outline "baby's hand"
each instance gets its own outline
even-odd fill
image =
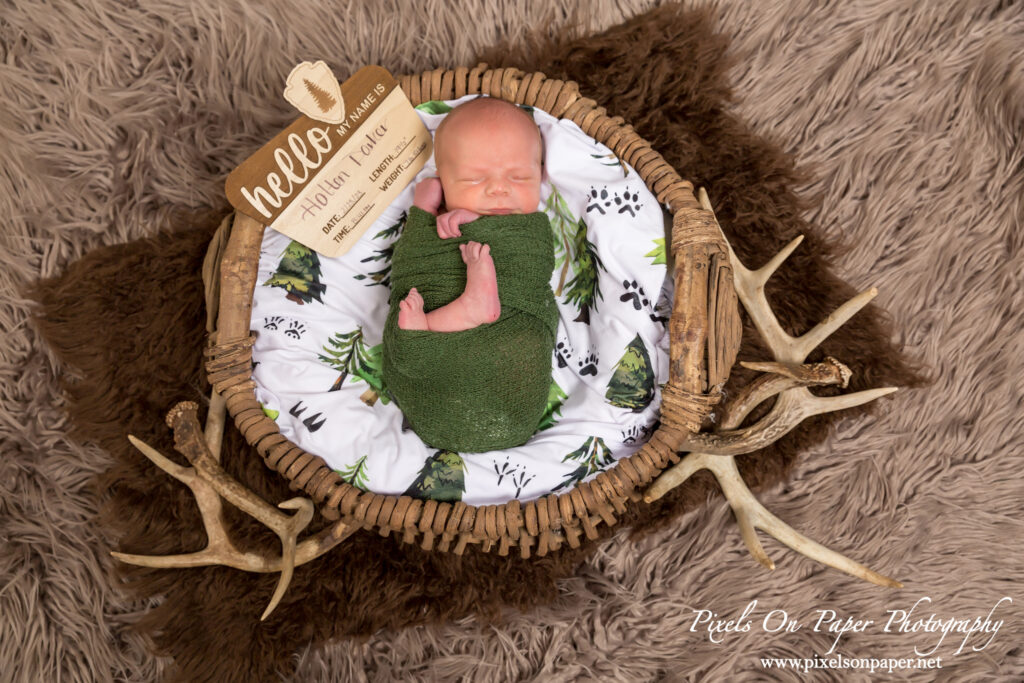
[[[436,216],[442,202],[443,196],[442,186],[439,178],[434,177],[427,178],[417,184],[414,190],[414,205],[419,208]]]
[[[456,209],[437,216],[437,230],[439,237],[443,239],[462,236],[458,226],[462,224],[472,222],[481,216],[481,215],[466,209]]]

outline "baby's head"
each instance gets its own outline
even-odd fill
[[[484,215],[510,213],[514,214],[531,213],[537,210],[540,196],[542,144],[539,130],[529,114],[514,104],[496,98],[482,97],[458,106],[444,119],[435,134],[435,161],[442,186],[447,210],[462,208]]]

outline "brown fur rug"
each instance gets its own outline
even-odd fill
[[[871,27],[910,26],[919,37],[961,26],[1024,28],[1018,7],[992,7],[988,14],[915,14],[911,8],[849,16],[860,31],[833,44],[813,6],[793,2],[758,16],[740,5],[712,10],[665,6],[601,33],[531,9],[481,8],[507,18],[503,32],[485,21],[466,37],[459,14],[434,7],[436,32],[412,52],[372,36],[389,35],[382,8],[344,28],[354,54],[337,59],[333,30],[318,25],[314,6],[271,17],[252,10],[196,10],[197,14],[77,16],[85,54],[67,50],[60,66],[43,55],[52,35],[44,13],[16,12],[2,34],[9,65],[4,84],[16,121],[2,121],[7,137],[29,127],[6,164],[11,197],[19,195],[8,235],[9,251],[27,256],[3,277],[38,302],[35,324],[55,356],[28,327],[14,325],[5,398],[13,406],[0,437],[12,454],[0,472],[5,493],[0,522],[0,660],[8,680],[73,679],[277,680],[282,675],[304,680],[638,680],[765,675],[757,657],[823,654],[833,638],[810,632],[818,608],[880,620],[927,594],[939,616],[982,616],[1004,594],[1020,605],[1020,569],[995,555],[994,539],[1020,551],[1020,481],[993,457],[1021,444],[1019,402],[967,352],[971,330],[988,340],[977,352],[991,366],[1019,356],[1020,280],[1005,265],[1020,255],[1024,80],[1001,36],[965,48],[973,66],[956,71],[957,62],[908,62],[901,71],[937,88],[953,73],[973,97],[964,109],[944,110],[937,95],[921,117],[886,67],[918,48],[886,43],[879,53],[861,47]],[[340,76],[362,63],[380,63],[395,73],[483,60],[578,81],[582,91],[634,125],[684,176],[705,187],[741,260],[756,267],[799,232],[808,236],[767,289],[789,331],[805,330],[854,293],[830,265],[863,288],[884,275],[897,326],[876,306],[866,308],[815,353],[837,356],[855,370],[851,389],[922,383],[913,357],[931,364],[932,388],[884,399],[878,420],[863,409],[810,419],[774,447],[739,461],[745,478],[758,491],[789,478],[781,493],[760,495],[783,519],[841,552],[909,583],[901,594],[876,588],[803,559],[773,541],[765,547],[782,568],[770,576],[749,558],[711,477],[700,476],[652,506],[634,506],[610,539],[530,561],[469,550],[460,558],[361,531],[325,557],[298,569],[286,598],[266,623],[257,622],[277,579],[220,568],[165,571],[124,567],[107,558],[109,548],[157,555],[200,548],[205,540],[190,492],[132,450],[124,436],[133,433],[169,455],[174,451],[161,417],[175,402],[209,395],[200,367],[205,317],[198,273],[208,240],[224,212],[223,175],[292,118],[277,92],[293,61],[324,56]],[[735,618],[752,599],[799,616],[806,630],[786,638],[757,628],[717,645],[691,626],[698,608]],[[984,652],[950,657],[960,674],[1021,675],[1019,607],[1002,606],[1007,624]],[[229,427],[224,467],[271,502],[292,495]],[[876,630],[841,641],[848,656],[912,656],[913,641]],[[938,248],[935,237],[968,225],[956,185],[974,182],[977,202],[963,247]],[[274,547],[274,537],[231,510],[228,521],[245,547]],[[1000,154],[973,156],[945,133],[947,120],[975,123],[972,141]],[[937,278],[958,272],[955,288],[977,283],[972,301],[941,296]],[[741,358],[761,360],[765,352],[748,329]],[[597,4],[592,26],[608,26],[620,11]],[[877,221],[886,229],[845,234],[839,225],[869,226]],[[906,139],[908,120],[930,145]],[[944,538],[937,519],[964,530]],[[59,378],[67,404],[52,407]],[[946,566],[917,574],[927,557]],[[964,581],[975,589],[958,600]]]

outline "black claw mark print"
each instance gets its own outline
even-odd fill
[[[310,433],[318,431],[326,422],[326,418],[320,419],[323,414],[319,412],[308,417],[302,421]],[[301,400],[288,411],[291,415],[297,418],[300,417],[307,407],[302,405]]]
[[[616,192],[609,193],[606,186],[599,190],[592,186],[590,190],[589,202],[585,212],[597,211],[602,215],[612,212],[620,214],[628,213],[632,217],[636,217],[636,213],[644,206],[639,202],[639,193],[626,188],[621,196]]]
[[[280,324],[284,322],[284,318],[280,316],[272,316],[264,318],[263,328],[267,330],[277,330]]]
[[[596,376],[597,372],[597,367],[599,360],[598,356],[595,351],[591,350],[582,360],[576,362],[580,368],[579,372],[580,376],[592,375]]]
[[[639,287],[636,280],[623,280],[623,286],[626,292],[620,296],[620,301],[626,302],[631,300],[635,310],[641,310],[642,307],[646,307],[650,305],[650,301],[647,297],[642,287]]]
[[[304,325],[297,320],[292,320],[285,331],[285,335],[293,338],[297,340],[301,338],[306,329]]]

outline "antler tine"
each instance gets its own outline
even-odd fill
[[[696,468],[707,468],[714,474],[736,516],[742,536],[752,555],[763,565],[770,569],[775,569],[774,563],[768,557],[756,536],[756,528],[764,531],[792,549],[810,558],[856,577],[884,587],[902,587],[903,583],[878,573],[836,552],[799,533],[765,508],[756,498],[743,481],[733,458],[724,458],[704,453],[693,454]]]
[[[199,476],[195,468],[181,466],[175,463],[151,446],[130,433],[127,438],[132,445],[161,469],[190,488],[199,508],[210,546],[231,545],[220,521],[221,508],[220,498],[209,484]],[[181,557],[197,557],[202,553],[188,553]],[[114,555],[120,559],[123,553],[118,553]],[[203,566],[200,564],[191,564],[186,566]]]
[[[785,332],[772,312],[764,291],[765,284],[781,265],[803,240],[803,234],[796,237],[759,269],[751,271],[742,264],[726,239],[716,218],[714,221],[726,243],[732,267],[734,271],[736,292],[757,330],[780,362],[802,363],[817,346],[858,312],[878,294],[878,290],[873,287],[860,293],[837,308],[834,312],[803,335],[794,337]],[[715,216],[706,191],[703,187],[698,190],[698,199],[702,207]]]
[[[258,573],[280,572],[277,587],[260,620],[265,620],[280,602],[292,578],[295,566],[311,561],[343,541],[356,530],[357,526],[340,521],[298,544],[297,537],[312,519],[314,506],[309,499],[293,498],[283,502],[278,507],[297,511],[292,515],[285,514],[264,501],[225,472],[210,452],[205,441],[201,439],[195,403],[180,403],[169,412],[167,422],[174,430],[176,447],[194,465],[188,468],[178,465],[144,442],[129,434],[129,441],[157,466],[189,487],[195,497],[208,538],[207,547],[197,552],[163,556],[150,556],[111,552],[114,557],[130,564],[160,568],[179,568],[220,565]],[[280,539],[282,546],[281,556],[275,558],[251,552],[242,552],[231,542],[224,528],[221,513],[221,498],[230,502],[274,531]]]
[[[795,362],[803,362],[809,353],[865,306],[878,294],[877,288],[871,287],[845,302],[812,329],[793,340],[794,349],[792,355]]]
[[[827,397],[821,397],[815,396],[805,389],[800,396],[799,405],[805,417],[831,412],[862,405],[881,397],[898,391],[898,387],[882,387],[842,395]]]
[[[895,387],[878,388],[832,397],[816,397],[806,387],[797,387],[780,392],[775,404],[766,416],[750,427],[706,433],[690,434],[678,447],[682,450],[698,451],[720,456],[741,455],[769,445],[788,433],[807,417],[861,405],[896,391]]]

